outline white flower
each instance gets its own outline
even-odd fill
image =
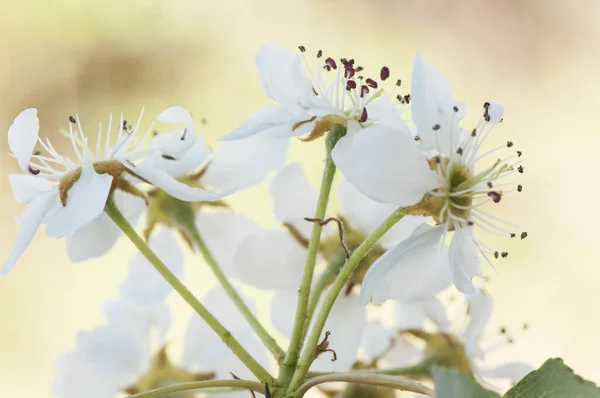
[[[127,126],[122,116],[119,124],[116,143],[111,147],[112,115],[108,127],[105,142],[102,142],[102,126],[100,126],[94,153],[89,150],[87,138],[78,119],[70,117],[69,137],[76,157],[75,161],[58,153],[48,139],[44,140],[38,137],[39,123],[36,109],[28,109],[19,114],[9,129],[8,138],[11,153],[17,158],[20,167],[27,175],[11,176],[11,183],[16,201],[28,203],[19,221],[19,232],[12,252],[2,269],[2,273],[7,274],[27,247],[41,224],[47,224],[46,232],[49,236],[58,238],[71,235],[101,215],[110,194],[118,187],[130,193],[138,191],[123,177],[127,172],[159,187],[169,194],[182,200],[193,201],[212,201],[232,192],[211,193],[179,183],[157,165],[157,151],[162,156],[168,148],[164,146],[159,150],[140,151],[141,146],[151,131],[150,127],[143,138],[133,145],[133,139],[139,130],[142,114],[133,128]],[[115,234],[111,232],[100,246],[110,246]],[[33,153],[37,141],[44,150],[45,154]],[[75,258],[93,256],[83,253],[76,253]],[[177,148],[180,154],[185,154],[187,148]],[[167,112],[167,116],[173,116],[173,112]]]
[[[373,107],[373,114],[378,116],[374,120],[367,109],[371,107],[371,103],[382,95],[383,90],[376,79],[361,76],[362,67],[356,65],[354,59],[342,59],[337,61],[319,51],[316,58],[316,68],[312,68],[305,56],[305,47],[299,46],[300,53],[292,54],[273,43],[267,43],[256,54],[256,65],[264,93],[278,104],[267,105],[251,114],[237,129],[222,138],[224,140],[233,140],[247,137],[261,133],[267,135],[289,138],[313,132],[314,138],[318,137],[337,124],[344,125],[352,121],[366,126],[379,119],[387,120],[396,103],[389,100],[391,94],[379,105]],[[379,77],[382,82],[389,77],[389,69],[383,66]]]
[[[334,162],[348,180],[365,194],[381,202],[407,207],[406,214],[430,216],[436,222],[436,227],[422,226],[410,238],[391,250],[371,267],[363,283],[363,302],[373,298],[378,303],[390,298],[407,301],[413,300],[406,292],[412,290],[413,278],[407,272],[416,275],[421,265],[429,264],[429,269],[448,263],[454,283],[462,293],[475,293],[472,277],[483,275],[479,259],[480,253],[489,261],[489,256],[500,257],[508,254],[491,249],[473,235],[474,227],[491,233],[514,237],[499,224],[510,224],[482,210],[481,206],[489,202],[498,203],[504,194],[523,188],[505,181],[506,177],[523,170],[519,159],[520,151],[484,166],[482,160],[501,148],[514,146],[511,142],[481,154],[480,148],[494,127],[502,121],[503,107],[495,101],[484,105],[484,111],[476,128],[470,131],[465,130],[459,125],[465,109],[463,105],[453,100],[447,83],[439,71],[422,61],[418,53],[414,64],[412,88],[412,113],[416,130],[415,139],[402,128],[375,125],[359,130],[351,130],[338,143],[332,152]],[[448,252],[444,245],[445,237],[452,235]]]

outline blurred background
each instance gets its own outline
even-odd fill
[[[600,102],[600,1],[537,0],[453,1],[351,0],[241,1],[69,0],[45,1],[4,1],[0,21],[0,130],[6,131],[14,118],[23,108],[38,107],[42,136],[48,135],[60,147],[59,128],[68,126],[68,116],[78,113],[87,129],[94,132],[99,121],[106,122],[109,113],[123,111],[136,118],[142,105],[146,107],[147,121],[167,106],[178,104],[190,109],[198,123],[205,117],[208,142],[236,127],[251,111],[266,103],[254,66],[254,55],[261,45],[272,40],[292,51],[302,44],[312,53],[320,49],[335,58],[348,57],[374,71],[386,64],[394,77],[409,80],[412,60],[417,49],[449,79],[455,98],[464,99],[471,110],[470,121],[475,121],[483,101],[497,99],[507,106],[503,122],[487,145],[491,147],[511,139],[526,155],[523,193],[507,196],[499,210],[501,217],[515,221],[530,236],[523,241],[497,242],[510,251],[510,257],[499,264],[489,287],[497,302],[490,333],[504,325],[517,329],[526,322],[530,330],[515,337],[515,344],[499,349],[501,359],[522,359],[537,367],[548,357],[561,357],[582,376],[600,382],[600,367],[597,363],[600,350],[600,306],[596,305],[600,272],[598,193],[600,129],[597,118]],[[0,397],[49,397],[56,357],[73,346],[76,332],[100,324],[100,303],[116,296],[115,288],[123,278],[134,247],[123,239],[105,258],[72,265],[67,258],[63,243],[39,234],[12,272],[0,279]],[[12,199],[7,174],[18,171],[16,163],[9,155],[6,140],[0,140],[0,167],[4,178],[0,192],[0,259],[8,257],[18,227],[13,218],[23,209]],[[238,194],[229,201],[239,211],[252,210],[251,217],[275,226],[265,186]],[[306,162],[311,180],[318,182],[323,159],[320,144],[294,144],[291,159]],[[213,279],[205,272],[188,266],[194,291],[204,292]]]

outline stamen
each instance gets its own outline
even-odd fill
[[[390,76],[390,71],[388,67],[385,66],[381,68],[380,74],[380,78],[383,82],[384,81]]]
[[[361,123],[363,123],[367,121],[368,117],[368,115],[366,107],[364,107],[360,119],[358,121]]]
[[[522,241],[524,239],[528,236],[527,232],[522,232],[520,236]]]
[[[378,85],[377,82],[370,78],[367,78],[365,82],[366,82],[366,84],[372,88],[378,89]]]

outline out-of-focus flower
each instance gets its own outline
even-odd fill
[[[27,247],[41,224],[47,224],[46,232],[49,236],[58,238],[71,235],[100,216],[110,195],[117,189],[141,197],[145,195],[125,177],[128,175],[151,183],[178,199],[189,201],[213,201],[232,192],[210,193],[200,188],[188,186],[177,181],[157,166],[157,156],[165,157],[168,149],[184,156],[191,146],[185,138],[186,134],[180,135],[176,147],[175,142],[148,150],[140,150],[142,145],[151,132],[151,126],[142,139],[133,144],[133,139],[138,133],[143,111],[133,128],[127,125],[122,116],[119,124],[116,143],[111,147],[112,115],[108,126],[104,146],[102,140],[102,125],[99,129],[95,153],[90,152],[88,138],[84,133],[78,118],[70,117],[69,136],[76,157],[75,161],[58,153],[47,138],[44,142],[38,135],[39,123],[36,109],[28,109],[19,114],[9,129],[8,138],[11,153],[16,157],[20,167],[27,174],[11,176],[11,184],[17,202],[28,203],[19,221],[19,232],[12,252],[2,269],[2,273],[7,273]],[[169,122],[182,113],[171,109],[162,113],[159,117]],[[105,247],[115,240],[115,233],[106,235],[106,241],[99,246]],[[85,253],[74,253],[75,259],[92,256]],[[38,142],[46,153],[33,152]]]
[[[489,261],[489,256],[497,257],[508,255],[488,247],[473,235],[474,227],[496,234],[515,237],[515,233],[505,231],[501,224],[506,222],[482,210],[481,206],[489,202],[498,203],[505,193],[522,190],[521,186],[505,181],[506,177],[523,170],[519,151],[503,159],[494,160],[491,165],[482,166],[481,160],[500,149],[513,146],[512,142],[481,154],[481,146],[494,127],[502,121],[503,106],[496,102],[486,103],[478,126],[470,132],[460,126],[465,107],[451,98],[448,84],[439,71],[424,62],[418,53],[414,63],[412,91],[412,114],[417,129],[415,138],[404,131],[390,126],[374,125],[358,131],[351,131],[337,143],[331,154],[335,163],[349,181],[365,194],[381,202],[406,207],[405,214],[431,217],[438,226],[421,226],[407,239],[389,251],[372,266],[365,278],[362,289],[363,301],[374,300],[377,304],[391,298],[408,301],[413,298],[404,292],[412,290],[413,278],[423,266],[437,262],[448,264],[455,284],[463,293],[475,293],[472,277],[483,276],[479,258],[480,253]],[[449,233],[453,237],[448,251],[443,244]]]

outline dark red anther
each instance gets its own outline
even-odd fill
[[[353,80],[348,80],[346,85],[346,89],[348,90],[355,89],[357,86],[356,82]]]
[[[333,69],[337,69],[337,65],[334,59],[330,57],[328,57],[325,62],[325,63]]]
[[[355,61],[354,59],[351,59],[347,61],[347,64],[352,67]]]
[[[496,203],[500,202],[501,198],[501,196],[498,192],[494,191],[489,191],[486,195],[492,199],[494,203]]]
[[[361,93],[360,95],[361,99],[365,95],[369,93],[369,89],[366,85],[362,85],[361,88]]]
[[[384,66],[385,67],[382,67],[380,74],[380,78],[383,82],[384,81],[390,76],[390,71],[388,67]]]
[[[70,123],[76,124],[76,120],[73,116],[69,116],[69,119]]]
[[[346,65],[344,69],[345,69],[344,75],[346,79],[349,79],[353,77],[355,73],[355,70],[350,66]]]
[[[367,78],[366,80],[366,84],[371,87],[376,89],[378,86],[377,82],[370,78]]]
[[[319,50],[317,53],[317,58],[321,58],[322,54],[323,54],[322,50]]]
[[[40,170],[35,169],[30,165],[28,165],[28,171],[33,175],[38,175],[40,172]]]
[[[367,121],[368,117],[368,115],[366,107],[364,107],[361,116],[359,120],[360,123],[363,123]]]

